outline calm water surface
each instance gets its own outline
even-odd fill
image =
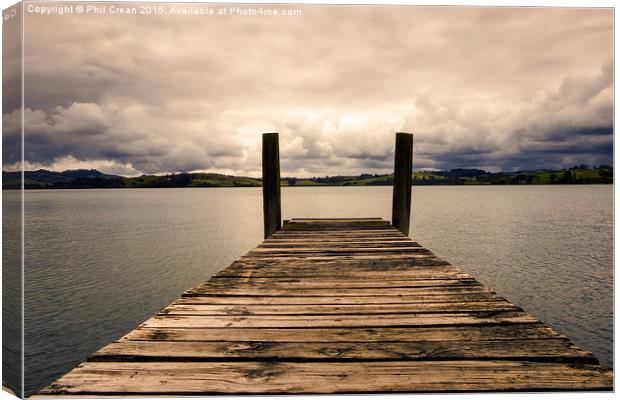
[[[262,241],[262,201],[260,188],[84,190],[27,191],[25,195],[26,278],[26,389],[31,393],[46,385],[84,360],[89,354],[132,329],[178,297],[185,290],[203,281]],[[606,365],[612,366],[613,252],[613,186],[443,187],[414,187],[411,236],[440,256],[461,267],[502,295],[566,334],[577,344],[591,351]],[[283,218],[302,217],[391,217],[391,187],[283,188]]]

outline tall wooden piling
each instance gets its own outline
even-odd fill
[[[264,237],[267,238],[281,228],[281,201],[280,178],[279,151],[279,142],[278,133],[264,133],[262,141],[262,174],[263,196],[264,232]]]
[[[409,133],[400,133],[396,133],[395,155],[394,174],[393,197],[392,220],[392,225],[407,236],[409,232],[411,202],[413,149],[413,135]]]

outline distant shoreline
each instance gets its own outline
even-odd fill
[[[28,190],[43,189],[121,189],[144,188],[220,187],[262,187],[262,182],[260,178],[227,175],[215,173],[179,173],[163,175],[144,175],[136,177],[127,177],[106,174],[92,170],[69,170],[61,172],[42,170],[24,172],[24,189]],[[560,170],[542,170],[493,173],[477,169],[453,169],[449,171],[415,171],[412,175],[412,186],[489,186],[522,185],[613,184],[613,167],[606,165],[591,168],[584,165]],[[345,176],[341,175],[307,178],[285,177],[281,178],[281,187],[303,187],[326,186],[335,187],[384,186],[392,186],[394,177],[390,174],[366,174],[354,176]],[[22,173],[2,171],[3,189],[19,190],[22,186]]]
[[[122,190],[145,189],[232,189],[255,188],[260,188],[263,186],[179,186],[177,187],[52,187],[30,188],[24,188],[23,190],[32,191],[69,190]],[[605,183],[567,183],[527,184],[426,184],[420,185],[412,184],[412,187],[507,187],[505,186],[516,187],[535,186],[539,187],[548,186],[600,186],[613,185],[613,182]],[[393,187],[393,185],[347,185],[325,184],[323,185],[281,185],[282,188],[334,187],[349,188],[389,187]],[[3,186],[2,191],[19,191],[23,189],[20,188],[4,188]]]

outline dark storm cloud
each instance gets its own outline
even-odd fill
[[[259,17],[117,16],[26,16],[26,141],[28,166],[53,168],[94,167],[108,172],[130,174],[207,170],[256,175],[260,173],[260,132],[279,131],[283,174],[297,176],[389,171],[392,167],[394,131],[415,132],[416,168],[479,167],[497,169],[520,169],[611,162],[613,108],[612,11],[607,9],[479,8],[300,6],[304,16],[280,18]],[[9,134],[17,135],[19,125],[12,110],[4,110]]]

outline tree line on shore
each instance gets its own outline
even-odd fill
[[[155,188],[188,187],[261,187],[261,179],[212,173],[180,173],[161,175],[144,175],[136,177],[127,177],[105,174],[95,170],[70,170],[61,172],[39,170],[37,171],[24,171],[24,187],[28,189],[69,189],[92,188]],[[449,171],[415,171],[412,177],[413,185],[525,185],[558,184],[613,184],[613,167],[608,165],[593,166],[580,165],[565,169],[506,172],[489,172],[478,169],[453,169]],[[389,174],[361,174],[356,176],[345,176],[341,175],[305,178],[282,177],[282,186],[376,186],[393,184],[393,176]],[[3,189],[19,189],[21,185],[21,172],[13,172],[3,171]]]

